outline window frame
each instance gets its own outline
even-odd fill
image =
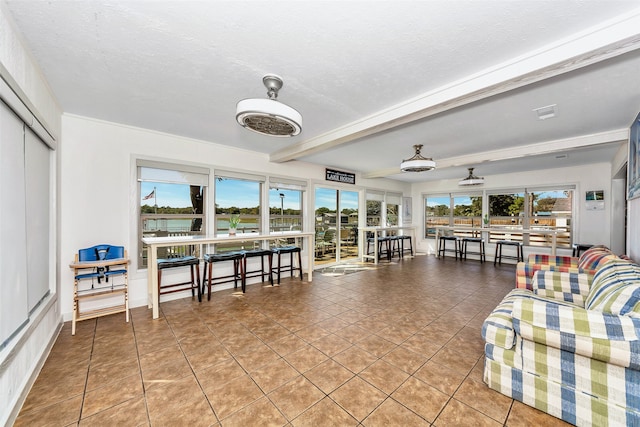
[[[534,193],[555,192],[570,192],[567,197],[570,201],[570,212],[565,216],[559,218],[567,218],[566,226],[562,226],[562,234],[558,233],[557,248],[570,248],[573,242],[575,234],[574,225],[576,221],[576,185],[548,185],[539,186],[509,188],[486,190],[482,192],[467,192],[427,193],[422,195],[423,201],[424,227],[423,238],[435,238],[435,232],[429,233],[430,229],[444,225],[439,223],[435,225],[429,223],[429,218],[434,216],[429,214],[428,209],[429,199],[449,199],[448,210],[448,216],[438,216],[437,218],[448,218],[446,226],[455,226],[455,199],[462,197],[482,197],[482,214],[480,225],[493,228],[489,235],[489,243],[506,238],[522,241],[525,245],[540,247],[551,247],[551,237],[548,233],[531,233],[534,215],[530,195]],[[515,225],[505,224],[496,225],[495,216],[491,214],[490,203],[490,198],[499,195],[508,195],[511,194],[517,195],[522,194],[523,200],[521,213],[517,217],[513,214]],[[490,223],[484,225],[482,219],[487,214]],[[530,230],[525,233],[517,233],[519,229]],[[551,229],[558,230],[557,223]],[[513,227],[513,231],[508,230]]]
[[[147,269],[147,245],[143,243],[142,239],[145,235],[145,221],[155,219],[157,224],[157,220],[201,220],[199,230],[189,230],[187,235],[205,235],[207,231],[207,219],[208,215],[207,202],[207,197],[209,182],[209,168],[164,162],[136,159],[136,188],[138,204],[137,209],[137,257],[138,269]],[[150,214],[142,212],[142,203],[149,195],[146,188],[143,195],[143,183],[155,183],[153,192],[157,197],[157,185],[183,185],[191,187],[200,187],[200,193],[202,209],[202,213],[196,213],[160,214],[156,213]],[[199,256],[198,252],[199,248],[195,245],[185,245],[166,248],[167,252],[160,257],[174,257],[188,255]],[[160,231],[170,235],[170,231],[157,229],[156,232]]]
[[[305,203],[306,197],[307,185],[306,181],[295,180],[290,178],[270,177],[268,181],[267,192],[268,228],[270,234],[279,233],[285,231],[300,231],[304,230]],[[283,207],[282,202],[288,200],[286,197],[287,193],[298,192],[299,202],[298,215],[286,215],[292,220],[290,224],[298,223],[298,226],[292,225],[289,230],[276,230],[274,226],[280,218],[284,219],[284,215],[277,212],[272,213],[271,198],[272,189],[273,190],[286,196],[281,200],[281,206],[282,210],[287,211]],[[292,208],[288,208],[290,212]]]
[[[250,235],[253,234],[261,234],[264,227],[263,221],[264,217],[264,196],[263,192],[266,181],[266,177],[261,175],[248,174],[231,171],[219,170],[215,170],[214,175],[214,189],[213,204],[214,208],[213,215],[213,232],[215,236],[228,236],[228,227],[226,233],[221,232],[222,229],[218,227],[218,222],[237,213],[241,215],[241,220],[240,225],[242,225],[242,209],[256,209],[258,215],[252,214],[243,214],[245,215],[256,216],[255,221],[256,225],[253,230],[248,233],[244,231],[249,227],[238,227],[238,233]],[[238,206],[218,207],[218,197],[220,193],[218,185],[225,180],[229,180],[253,183],[258,185],[257,193],[258,197],[257,203],[257,207],[242,207]],[[235,207],[241,212],[219,212],[224,209],[230,210]]]

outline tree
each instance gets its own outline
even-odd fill
[[[444,204],[439,204],[441,205],[432,206],[428,206],[427,208],[427,212],[433,213],[433,216],[449,216],[449,206]]]
[[[534,209],[533,208],[534,213],[543,212],[552,212],[556,204],[557,200],[557,198],[551,197],[547,197],[538,200],[536,205]]]
[[[509,215],[514,216],[520,216],[521,213],[524,213],[524,197],[516,196],[517,197],[513,197],[513,201],[512,203],[508,208]]]
[[[324,214],[332,212],[328,207],[319,207],[321,208],[317,208],[315,212],[316,214],[316,216],[320,216]]]

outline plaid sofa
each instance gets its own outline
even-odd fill
[[[530,254],[525,262],[519,262],[516,267],[516,288],[527,289],[531,290],[534,273],[541,270],[574,273],[587,273],[590,281],[599,267],[608,261],[617,258],[609,249],[603,246],[594,246],[583,253],[580,257],[560,256],[555,256],[543,254]]]
[[[484,380],[490,388],[575,425],[584,426],[640,426],[640,265],[619,258],[611,260],[600,266],[591,280],[588,274],[548,270],[539,270],[534,273],[531,290],[517,288],[511,291],[485,320],[482,330],[485,346]]]

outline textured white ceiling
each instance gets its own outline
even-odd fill
[[[548,154],[536,156],[536,145],[627,128],[640,108],[639,41],[624,31],[626,22],[638,22],[638,0],[439,1],[11,1],[5,3],[65,112],[151,129],[260,152],[292,158],[412,182],[466,175],[466,167],[483,153],[523,147],[524,161],[488,161],[476,166],[478,176],[549,166]],[[285,82],[278,99],[300,111],[304,118],[302,135],[292,138],[272,138],[251,133],[235,123],[235,105],[242,98],[267,96],[261,77],[269,72],[282,76]],[[607,136],[601,138],[602,146],[571,147],[573,154],[560,166],[610,160],[621,141]],[[412,156],[414,143],[425,144],[423,152],[442,164],[436,171],[418,174],[398,174],[400,160]],[[558,105],[558,117],[539,122],[531,109],[551,104]],[[380,119],[392,110],[423,114],[427,118],[404,121]],[[584,62],[573,71],[546,73],[549,64],[571,64],[575,54]],[[436,100],[440,112],[425,112],[407,104],[416,99]],[[471,81],[483,95],[464,103],[464,91],[455,88]],[[581,40],[598,50],[591,55],[580,49]],[[525,86],[515,83],[530,75],[540,75]],[[517,75],[521,67],[521,78],[501,77],[508,69]],[[494,81],[501,81],[506,90],[495,90]],[[366,137],[359,133],[367,117]],[[529,65],[540,58],[539,68]],[[464,164],[450,159],[464,158]],[[610,44],[617,48],[607,54]]]

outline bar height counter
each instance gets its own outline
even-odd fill
[[[360,257],[364,262],[367,259],[373,259],[374,263],[378,265],[378,243],[379,233],[384,232],[406,230],[410,231],[410,235],[412,240],[412,246],[415,250],[416,247],[415,242],[415,226],[390,226],[388,227],[372,226],[364,227],[359,229]],[[374,240],[374,254],[370,255],[365,253],[367,239],[366,232],[372,232]]]
[[[454,231],[469,232],[475,235],[479,234],[484,238],[487,243],[489,243],[489,236],[491,232],[504,232],[506,233],[511,232],[515,234],[546,234],[551,235],[552,240],[551,245],[551,255],[555,256],[557,247],[557,238],[558,230],[544,229],[533,229],[515,228],[493,227],[445,226],[435,226],[436,232],[435,237],[436,245],[437,247],[438,239],[442,231]]]
[[[159,317],[159,299],[157,277],[157,272],[158,248],[185,245],[200,245],[200,254],[203,254],[203,247],[207,245],[225,243],[237,243],[259,241],[266,241],[284,239],[302,239],[306,240],[307,245],[305,249],[307,252],[307,267],[308,281],[312,282],[312,276],[314,256],[314,233],[308,232],[281,232],[283,233],[260,234],[241,234],[234,236],[186,236],[164,237],[145,237],[141,239],[148,247],[148,259],[147,263],[148,279],[148,308],[153,310],[152,316],[155,319]]]

